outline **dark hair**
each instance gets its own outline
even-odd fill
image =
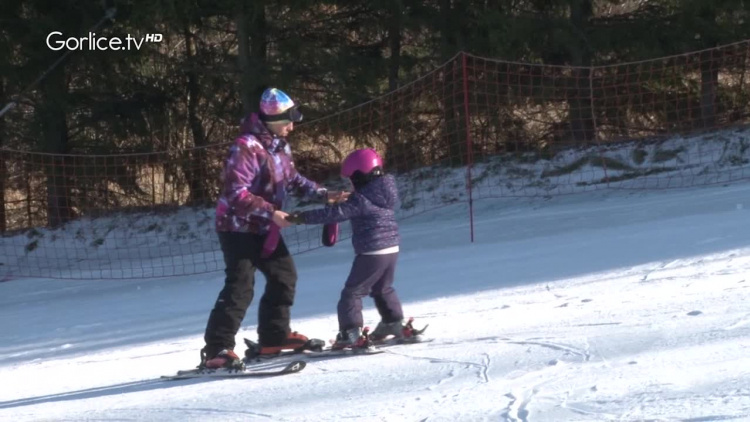
[[[350,179],[355,189],[363,187],[369,183],[369,182],[382,176],[384,173],[380,166],[375,166],[370,172],[366,174],[358,170],[353,173]]]

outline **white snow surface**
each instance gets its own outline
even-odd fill
[[[431,343],[397,346],[380,355],[311,360],[302,373],[272,378],[164,381],[158,377],[197,365],[206,319],[224,280],[221,272],[182,277],[133,280],[82,280],[18,279],[0,284],[0,421],[330,421],[749,421],[750,417],[750,183],[737,183],[699,188],[659,191],[598,191],[546,198],[489,199],[476,202],[475,243],[470,243],[466,204],[460,203],[401,222],[402,243],[396,285],[407,315],[415,318],[416,326],[430,325],[425,335],[434,339]],[[299,278],[292,328],[310,336],[330,340],[336,333],[336,303],[354,257],[350,243],[345,242],[296,256]],[[256,297],[236,338],[256,338],[257,306],[265,281],[258,273]],[[372,327],[379,321],[370,298],[365,298],[365,321]]]

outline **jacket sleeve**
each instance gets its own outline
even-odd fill
[[[364,207],[359,198],[355,195],[351,195],[346,201],[338,204],[325,206],[326,207],[300,212],[299,216],[304,222],[304,224],[325,224],[345,221],[358,216],[364,213]]]
[[[275,210],[275,206],[259,196],[252,194],[249,189],[261,172],[258,155],[262,153],[259,149],[239,141],[233,147],[227,162],[227,166],[223,185],[224,197],[227,198],[228,206],[234,208],[237,215],[248,215],[252,213],[261,214],[266,213],[269,218]]]
[[[307,197],[312,199],[325,200],[328,194],[328,190],[302,175],[295,169],[293,164],[290,170],[293,177],[289,181],[289,185],[291,188],[303,193]]]
[[[327,198],[327,189],[301,175],[297,170],[292,157],[291,149],[288,143],[284,147],[284,154],[286,155],[288,170],[287,177],[288,191],[295,191],[301,194],[306,198],[325,202]]]
[[[306,197],[312,199],[319,200],[324,202],[327,198],[327,189],[301,175],[296,169],[293,163],[290,163],[290,172],[291,176],[289,183],[290,188],[302,193]]]

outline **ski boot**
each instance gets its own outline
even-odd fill
[[[201,362],[197,369],[217,369],[222,368],[238,370],[243,370],[245,367],[244,363],[234,351],[230,349],[224,349],[209,358],[205,349],[205,348],[201,350]]]
[[[254,361],[269,359],[276,357],[291,355],[311,351],[318,352],[323,350],[325,343],[322,339],[311,339],[296,332],[291,332],[282,345],[269,346],[265,346],[248,339],[243,339],[247,347],[244,360],[247,363]]]
[[[369,338],[369,327],[364,328],[356,327],[338,333],[335,340],[331,346],[331,350],[356,349],[368,349],[373,345]]]
[[[420,336],[427,328],[429,324],[421,329],[415,329],[413,326],[413,318],[409,318],[406,324],[403,324],[403,320],[389,323],[381,321],[370,336],[371,339],[374,344],[382,344],[388,342],[399,344],[404,343],[412,343],[420,341]]]

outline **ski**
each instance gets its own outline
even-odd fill
[[[398,338],[388,339],[383,341],[377,342],[373,342],[373,347],[380,349],[394,346],[415,344],[432,342],[435,339],[431,338],[425,338],[421,336],[414,336],[416,337],[404,338]]]
[[[369,347],[361,348],[332,349],[331,347],[324,347],[325,342],[318,339],[311,339],[303,346],[296,350],[287,350],[268,355],[259,355],[260,345],[248,339],[244,339],[247,348],[243,361],[248,369],[269,362],[277,362],[286,358],[297,359],[315,359],[348,356],[360,356],[384,353],[383,349],[395,346],[431,342],[433,338],[426,338],[422,335],[428,327],[428,324],[421,329],[416,329],[412,326],[414,318],[410,318],[404,328],[404,337],[390,338],[376,342],[369,340]],[[364,334],[366,335],[369,330],[365,327]],[[329,341],[332,345],[335,340]]]
[[[200,368],[179,371],[174,375],[165,375],[160,378],[170,380],[174,380],[196,378],[224,378],[263,377],[277,376],[296,373],[302,371],[306,366],[306,362],[300,360],[296,360],[287,364],[283,367],[279,369],[255,369],[251,367],[247,367],[243,369],[223,368],[214,369]]]
[[[367,348],[343,349],[325,349],[321,351],[315,352],[310,352],[303,355],[307,358],[314,358],[312,359],[321,358],[331,357],[350,356],[361,356],[384,353],[384,351],[379,349],[375,347],[371,347]]]
[[[307,358],[320,358],[342,356],[361,356],[385,353],[385,349],[395,346],[402,345],[406,345],[430,342],[434,340],[432,338],[410,337],[412,338],[400,339],[391,339],[381,342],[373,343],[370,347],[366,348],[340,349],[336,350],[328,348],[321,350],[323,351],[307,352],[301,355]]]
[[[376,342],[368,339],[370,343],[369,347],[363,348],[355,348],[335,349],[327,348],[317,351],[310,351],[303,354],[303,356],[311,358],[321,358],[339,356],[358,356],[384,353],[385,349],[393,346],[414,344],[431,342],[433,338],[425,338],[421,335],[427,327],[420,330],[414,330],[410,337],[394,338],[390,338]]]

